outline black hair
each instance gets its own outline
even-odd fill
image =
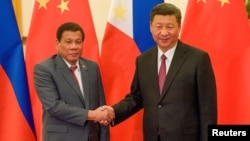
[[[72,22],[67,22],[65,23],[64,23],[58,27],[56,35],[57,40],[60,41],[62,37],[63,32],[66,31],[80,31],[82,35],[82,42],[84,39],[84,32],[82,28],[79,24]]]
[[[179,8],[172,4],[168,3],[159,3],[161,4],[157,4],[156,7],[155,5],[151,11],[150,16],[150,22],[152,22],[155,16],[158,15],[175,15],[177,21],[180,26],[181,24],[181,12]]]

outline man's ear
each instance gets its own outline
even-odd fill
[[[56,50],[58,51],[60,46],[60,42],[56,39]]]

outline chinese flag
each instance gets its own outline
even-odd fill
[[[83,56],[87,58],[91,59],[99,63],[99,52],[97,38],[95,32],[92,18],[89,5],[88,0],[36,0],[34,6],[33,14],[29,31],[28,37],[26,43],[26,65],[27,69],[30,92],[34,116],[35,126],[37,133],[38,141],[41,141],[42,137],[42,109],[40,101],[39,101],[34,88],[33,75],[33,69],[35,64],[45,59],[53,54],[57,54],[56,47],[56,30],[62,23],[70,21],[75,22],[81,25],[84,30],[85,34],[85,38],[83,46]]]
[[[0,0],[0,32],[1,30],[0,39],[1,43],[0,52],[0,96],[1,94],[0,103],[0,141],[36,141],[35,135],[34,124],[32,114],[28,85],[25,66],[23,50],[22,43],[16,20],[15,14],[13,9],[11,0]]]
[[[135,61],[136,57],[146,50],[155,45],[150,32],[149,23],[149,16],[150,12],[154,5],[158,3],[163,2],[163,0],[112,0],[111,6],[106,27],[102,44],[101,57],[101,67],[102,75],[107,102],[108,105],[112,105],[124,98],[127,93],[129,93],[132,80],[135,68]],[[140,112],[123,122],[116,126],[111,128],[111,141],[143,141],[142,132],[142,110]]]
[[[186,14],[181,35],[181,39],[186,42],[207,51],[210,55],[215,73],[217,83],[218,101],[218,124],[250,124],[250,86],[249,88],[250,80],[250,72],[249,74],[250,66],[250,29],[248,23],[247,14],[243,0],[189,0],[188,2]]]

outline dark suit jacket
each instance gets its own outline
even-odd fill
[[[81,73],[84,94],[84,98],[77,83],[74,79],[67,65],[59,55],[55,55],[41,63],[36,65],[34,71],[34,75],[35,87],[39,98],[42,104],[43,110],[43,140],[46,141],[109,141],[109,128],[105,126],[87,120],[88,109],[95,109],[100,106],[105,104],[105,100],[101,78],[98,66],[97,64],[89,60],[81,58],[79,61]]]
[[[198,49],[194,48],[179,41],[176,48],[166,79],[162,95],[160,96],[158,85],[157,56],[157,48],[155,47],[149,50],[138,57],[136,61],[136,69],[131,87],[131,92],[127,95],[125,99],[113,106],[116,116],[114,121],[114,125],[118,124],[144,107],[143,123],[144,141],[156,141],[159,133],[162,141],[207,141],[207,128],[208,124],[217,124],[217,112],[216,89],[215,79],[210,60],[207,53]]]

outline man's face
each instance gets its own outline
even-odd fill
[[[164,51],[164,52],[173,47],[176,43],[178,41],[179,35],[181,28],[177,21],[175,16],[173,15],[164,15],[166,16],[160,15],[156,15],[150,25],[150,30],[153,38],[162,51]]]
[[[64,31],[62,35],[61,41],[58,41],[57,39],[57,46],[58,54],[59,54],[68,62],[73,65],[75,65],[75,64],[81,55],[82,54],[83,44],[82,36],[80,31]]]

